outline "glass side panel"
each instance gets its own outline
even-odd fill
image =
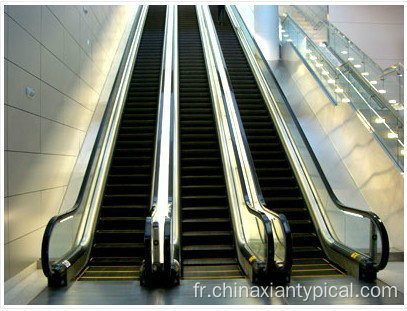
[[[52,232],[49,245],[49,261],[50,265],[54,264],[55,262],[59,260],[76,246],[76,242],[77,234],[82,217],[82,212],[78,212],[73,215],[59,221],[55,226]]]

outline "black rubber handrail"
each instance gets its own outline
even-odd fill
[[[372,264],[377,271],[384,269],[387,264],[389,256],[389,241],[386,229],[382,221],[378,216],[378,215],[372,212],[360,210],[355,208],[344,205],[338,198],[332,188],[305,134],[301,127],[299,122],[288,101],[280,85],[277,81],[273,72],[264,57],[254,38],[251,36],[253,42],[269,73],[270,73],[289,112],[294,121],[302,139],[313,161],[330,197],[333,202],[340,210],[356,214],[369,219],[373,223],[375,224],[379,231],[382,242],[382,254],[380,262],[376,265]],[[355,251],[339,242],[335,241],[336,248],[343,251],[351,259],[358,260],[359,256],[355,258],[351,256]],[[247,27],[237,9],[235,11],[239,14],[241,21],[247,29]],[[361,254],[362,255],[370,259],[367,255]]]
[[[133,23],[129,36],[119,68],[113,84],[112,91],[109,97],[101,122],[92,150],[79,192],[73,208],[69,211],[59,215],[53,216],[49,221],[44,232],[41,249],[41,258],[42,268],[45,276],[49,278],[52,277],[53,272],[49,260],[49,246],[53,230],[57,223],[74,215],[80,207],[85,196],[86,190],[90,176],[95,160],[103,133],[106,129],[106,121],[113,108],[113,104],[118,92],[119,81],[122,76],[125,69],[126,60],[129,53],[134,35],[136,31],[142,8],[140,7]],[[66,253],[63,257],[77,258],[78,249],[84,252],[83,248],[77,246]]]

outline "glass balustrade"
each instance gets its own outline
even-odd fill
[[[321,37],[319,33],[322,32],[326,33],[325,45],[320,45],[320,50],[325,53],[328,58],[333,56],[341,64],[349,62],[354,68],[359,73],[364,77],[366,83],[371,85],[374,91],[379,94],[385,100],[386,104],[396,111],[396,114],[401,115],[404,108],[404,80],[403,78],[404,68],[402,64],[397,64],[389,67],[384,70],[378,65],[353,42],[327,19],[328,12],[327,6],[319,5],[306,6],[302,5],[298,6],[285,6],[283,11],[287,14],[303,28],[307,34],[314,42],[319,43]],[[306,25],[312,25],[311,29],[306,27]]]
[[[403,80],[400,69],[389,72],[384,80],[379,79],[379,74],[376,67],[364,58],[351,51],[344,40],[335,39],[335,46],[341,55],[353,56],[350,59],[338,66],[334,66],[324,54],[321,49],[288,14],[282,21],[282,28],[281,45],[292,43],[295,49],[332,101],[338,105],[343,104],[352,105],[365,126],[372,132],[397,165],[403,170],[404,164],[404,129],[403,114],[395,108],[400,99],[388,100],[383,96],[388,92],[394,94],[399,92],[400,96],[402,92],[396,82]],[[367,83],[367,79],[375,79]],[[389,106],[390,102],[395,104]],[[374,70],[376,68],[376,75]]]

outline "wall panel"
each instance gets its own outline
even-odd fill
[[[28,6],[5,6],[5,129],[5,200],[6,204],[5,223],[5,279],[12,277],[34,262],[39,258],[43,231],[48,220],[58,211],[84,138],[98,102],[99,96],[130,15],[134,8],[129,6]],[[27,95],[27,87],[32,91],[30,96]]]

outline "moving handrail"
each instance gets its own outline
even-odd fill
[[[48,280],[50,286],[60,286],[67,285],[70,280],[76,276],[86,263],[90,249],[91,239],[101,195],[95,194],[95,189],[100,188],[104,181],[110,159],[119,122],[136,57],[147,12],[149,6],[139,6],[132,25],[124,52],[107,105],[105,109],[78,195],[74,205],[71,210],[51,218],[46,227],[42,241],[41,254],[42,269]],[[55,232],[59,226],[73,229],[67,232]],[[70,242],[69,249],[61,249],[65,244]],[[56,248],[56,254],[52,254],[51,247]],[[57,243],[53,243],[53,238],[60,239]]]
[[[211,83],[215,109],[216,113],[223,109],[222,118],[219,122],[218,131],[222,130],[229,132],[225,135],[230,135],[228,152],[230,158],[235,158],[236,168],[233,172],[238,180],[238,186],[244,199],[244,210],[232,211],[235,228],[240,226],[240,230],[234,229],[239,250],[247,262],[253,266],[252,271],[246,271],[251,277],[254,282],[261,282],[273,280],[277,282],[289,282],[292,264],[291,249],[291,233],[286,218],[264,208],[264,199],[260,196],[253,195],[253,188],[259,189],[257,179],[252,176],[255,172],[240,118],[236,113],[237,106],[224,60],[208,6],[197,6],[197,12],[209,75],[212,79]],[[251,241],[250,225],[255,227],[262,226],[257,233],[264,243],[261,247],[256,238]],[[256,222],[245,226],[247,219],[243,219],[242,213],[248,213],[253,216]],[[213,87],[214,79],[217,83],[217,88]],[[249,266],[243,264],[244,269]],[[259,245],[261,250],[259,253]]]
[[[154,161],[150,215],[146,220],[145,237],[145,259],[141,268],[141,284],[147,286],[160,282],[166,282],[170,285],[179,283],[180,271],[178,263],[179,257],[179,247],[172,251],[171,245],[173,239],[179,240],[179,230],[174,232],[175,228],[179,226],[178,207],[178,167],[177,163],[178,133],[178,80],[177,49],[177,10],[175,5],[167,5],[160,83],[157,122],[156,145]]]
[[[385,268],[389,257],[389,242],[387,232],[382,221],[375,213],[346,206],[337,197],[325,175],[319,162],[298,121],[274,75],[252,35],[248,30],[243,19],[235,6],[227,6],[226,10],[230,18],[258,82],[280,135],[288,150],[288,154],[298,173],[303,175],[300,181],[308,183],[310,191],[315,200],[308,200],[316,203],[310,205],[323,240],[325,245],[339,253],[348,260],[357,262],[359,266],[358,271],[347,271],[366,280],[375,279],[377,271]],[[328,218],[327,213],[322,210],[328,206],[323,204],[317,192],[317,188],[309,172],[309,168],[305,166],[303,157],[296,144],[293,131],[287,125],[278,104],[287,109],[293,121],[302,141],[323,184],[324,189],[328,194],[336,209],[347,215],[352,216],[354,221],[358,219],[368,219],[370,224],[369,245],[369,254],[358,251],[347,245],[337,237],[334,229]],[[379,237],[381,242],[381,252],[380,259],[376,260]],[[333,262],[342,260],[328,251],[328,257],[332,257]],[[273,93],[271,89],[278,91]]]

